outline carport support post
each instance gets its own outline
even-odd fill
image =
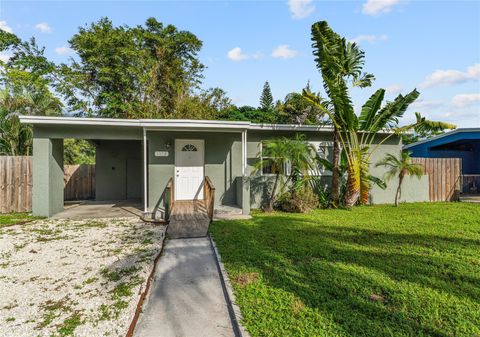
[[[44,216],[49,217],[64,210],[64,182],[63,159],[63,139],[33,138],[33,175],[32,206],[32,213],[37,216]]]
[[[241,198],[242,214],[246,215],[250,214],[250,183],[247,176],[247,129],[242,132],[242,166],[241,187],[242,189]]]

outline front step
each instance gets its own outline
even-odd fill
[[[214,211],[214,221],[217,220],[234,220],[251,219],[251,215],[244,215],[243,212],[242,208],[235,206],[223,205],[219,205]]]
[[[182,238],[203,237],[207,235],[210,222],[205,205],[203,201],[198,200],[196,201],[179,201],[175,203],[169,218],[169,225],[167,229],[167,235],[171,238]]]

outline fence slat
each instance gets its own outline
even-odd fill
[[[65,180],[64,199],[67,200],[78,200],[93,199],[95,195],[95,184],[90,182],[94,179],[95,171],[95,165],[64,165]]]
[[[430,201],[452,201],[458,199],[460,187],[461,165],[461,158],[413,158],[413,162],[423,165],[425,174],[429,174],[429,195]]]
[[[0,156],[0,213],[19,212],[28,212],[32,210],[32,157],[28,156]],[[65,184],[64,193],[65,200],[91,199],[95,197],[95,165],[65,165],[64,170],[65,175],[64,180]]]

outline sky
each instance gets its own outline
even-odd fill
[[[371,88],[351,89],[356,112],[377,88],[387,89],[387,99],[392,100],[400,93],[405,94],[416,88],[422,93],[407,113],[403,123],[413,120],[413,112],[418,111],[429,118],[454,123],[461,127],[480,127],[480,1],[374,0],[340,1],[288,0],[262,1],[20,1],[0,0],[0,28],[15,33],[23,40],[35,36],[38,44],[46,48],[46,56],[57,63],[66,62],[73,55],[67,41],[78,29],[105,16],[111,19],[115,25],[143,25],[148,17],[154,17],[166,24],[174,24],[178,29],[191,31],[204,43],[199,57],[206,67],[202,88],[220,87],[227,91],[228,95],[236,105],[259,106],[259,98],[264,82],[269,81],[275,99],[282,99],[290,92],[300,92],[308,80],[316,91],[322,90],[322,81],[313,59],[310,35],[311,24],[325,19],[335,31],[350,40],[358,42],[366,55],[365,70],[375,75],[376,80]],[[9,56],[0,54],[2,60]]]

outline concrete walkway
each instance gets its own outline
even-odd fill
[[[148,300],[145,304],[137,326],[135,330],[135,337],[196,337],[235,336],[216,263],[215,257],[208,238],[170,239],[165,245],[164,254],[159,260],[153,283]]]

